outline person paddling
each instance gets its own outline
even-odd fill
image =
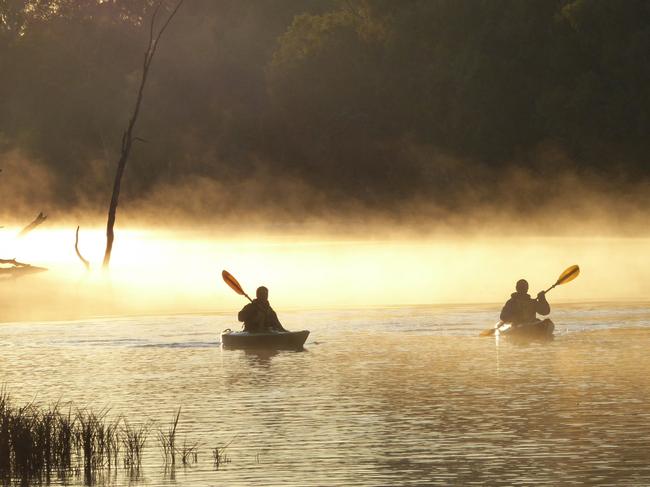
[[[529,285],[525,279],[520,279],[516,284],[516,292],[512,293],[511,297],[505,304],[500,314],[500,318],[503,322],[510,323],[515,325],[533,322],[537,319],[536,314],[547,315],[550,313],[550,306],[545,297],[545,291],[538,292],[536,299],[532,299],[528,293]]]
[[[287,331],[280,323],[276,313],[272,308],[268,300],[268,289],[262,285],[256,292],[256,298],[244,307],[238,314],[238,320],[244,323],[244,331],[255,333],[261,333],[271,331]]]

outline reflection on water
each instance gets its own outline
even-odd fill
[[[0,324],[0,378],[16,402],[36,401],[45,404],[60,400],[94,408],[111,407],[110,415],[124,414],[132,423],[155,421],[140,471],[133,477],[123,469],[98,473],[97,482],[112,485],[404,485],[451,484],[529,485],[604,484],[649,485],[650,471],[647,456],[650,446],[650,325],[650,309],[640,306],[576,305],[555,310],[556,339],[550,343],[515,345],[476,336],[494,321],[495,307],[425,307],[282,314],[288,328],[309,328],[312,332],[304,352],[274,352],[222,351],[217,344],[219,330],[233,325],[227,316],[178,316],[62,323]],[[200,443],[197,464],[166,470],[154,433],[166,425],[179,406],[183,407],[177,442]],[[215,469],[212,452],[229,444],[226,451],[230,461]],[[72,483],[84,484],[83,476],[71,478]]]

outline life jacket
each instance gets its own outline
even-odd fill
[[[240,312],[239,317],[240,321],[244,321],[244,330],[251,332],[260,332],[275,328],[275,323],[277,319],[269,303],[267,302],[261,302],[256,298],[252,303],[250,303]]]
[[[536,320],[536,301],[530,297],[530,294],[516,292],[511,294],[511,321],[514,323],[524,323],[531,322]]]

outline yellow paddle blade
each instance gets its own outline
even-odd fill
[[[497,322],[493,328],[482,331],[479,335],[480,337],[493,336],[498,328],[502,325],[504,324],[504,322],[500,320],[501,321]]]
[[[578,265],[573,265],[565,270],[559,277],[555,285],[560,285],[571,281],[575,279],[579,274],[580,270]]]
[[[241,286],[235,278],[227,271],[223,269],[222,273],[222,277],[226,284],[231,288],[237,293],[241,295],[246,295]]]

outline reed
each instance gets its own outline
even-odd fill
[[[198,462],[198,453],[199,443],[197,442],[192,443],[188,444],[186,439],[183,444],[179,451],[181,459],[183,465],[189,465]]]
[[[179,408],[165,432],[161,428],[158,432],[158,437],[159,443],[164,459],[165,465],[175,466],[176,456],[176,449],[175,444],[177,427],[178,425],[181,412],[180,406]]]
[[[219,470],[222,464],[230,463],[230,459],[226,452],[226,447],[216,447],[212,449],[213,465],[215,470]]]
[[[37,419],[31,414],[32,410],[32,403],[14,410],[10,409],[9,422],[10,426],[9,431],[9,441],[11,445],[12,457],[11,473],[24,477],[28,477],[32,472],[41,474],[43,463],[40,461],[42,457],[37,449],[38,442]]]
[[[66,415],[57,410],[56,421],[56,427],[54,433],[54,457],[56,466],[60,472],[66,472],[71,468],[73,449],[76,437],[76,419],[72,415],[72,407],[69,407]]]
[[[62,406],[58,403],[45,407],[31,402],[20,407],[14,406],[8,393],[3,386],[0,390],[0,485],[13,485],[18,479],[22,484],[42,483],[49,484],[52,475],[56,475],[60,482],[67,484],[72,476],[83,474],[86,483],[93,484],[106,477],[122,461],[124,467],[129,469],[131,476],[138,476],[152,422],[132,426],[124,417],[109,419],[109,408],[98,411],[75,408],[71,405]],[[177,438],[181,412],[180,406],[168,426],[158,431],[158,439],[166,464],[174,466],[177,459],[184,465],[190,465],[198,462],[199,443],[185,440],[179,448]],[[230,461],[226,452],[228,445],[212,449],[216,467]]]
[[[71,476],[74,460],[83,465],[84,475],[89,479],[93,478],[94,472],[105,467],[116,465],[119,452],[119,419],[110,422],[107,418],[108,410],[103,410],[98,413],[78,409],[73,415],[71,405],[67,411],[62,411],[58,403],[48,407],[44,407],[31,403],[21,407],[15,407],[11,404],[10,397],[3,388],[0,392],[0,478],[7,480],[19,478],[23,480],[35,479],[49,481],[52,473],[56,472],[58,478],[64,480]]]
[[[76,414],[76,419],[79,425],[76,431],[75,437],[77,448],[84,460],[84,470],[89,471],[96,467],[102,466],[103,454],[103,450],[98,443],[98,432],[100,419],[93,411],[78,410]]]
[[[149,432],[150,426],[148,423],[143,424],[139,426],[131,426],[125,419],[122,430],[121,443],[124,448],[123,461],[125,467],[135,469],[139,468]]]
[[[222,464],[226,464],[231,462],[230,458],[226,451],[230,444],[234,441],[235,437],[233,437],[226,445],[222,446],[218,446],[212,449],[213,465],[216,470],[220,470],[219,469]]]
[[[10,440],[11,418],[11,412],[9,404],[9,398],[4,386],[0,391],[0,473],[3,477],[11,471],[11,445]]]
[[[69,470],[74,440],[75,436],[72,432],[74,428],[74,421],[67,415],[60,412],[58,403],[45,409],[31,403],[19,408],[13,407],[7,392],[3,389],[0,393],[0,475],[3,479],[20,478],[35,478],[49,480],[51,473],[55,470],[64,478],[63,472]]]
[[[108,466],[109,468],[117,466],[117,462],[120,451],[121,440],[120,431],[120,425],[122,418],[118,416],[114,421],[107,424],[106,429],[106,446]]]

